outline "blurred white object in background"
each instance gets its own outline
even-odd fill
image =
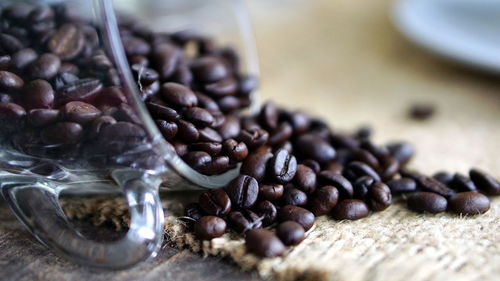
[[[412,41],[428,49],[446,57],[486,70],[500,72],[500,0],[398,0],[393,3],[392,18],[396,28]]]

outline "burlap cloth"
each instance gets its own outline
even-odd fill
[[[262,95],[288,107],[305,109],[330,121],[334,128],[351,129],[362,124],[372,124],[376,131],[375,140],[378,144],[394,139],[411,141],[417,147],[418,153],[411,166],[427,173],[443,170],[466,173],[470,166],[481,167],[500,179],[500,79],[462,69],[434,58],[412,46],[394,31],[388,19],[389,1],[318,0],[314,1],[276,1],[259,1],[249,2],[255,22],[262,69]],[[432,215],[420,215],[408,211],[403,204],[397,203],[387,210],[358,221],[337,222],[327,217],[319,218],[303,243],[288,250],[282,258],[260,260],[246,253],[242,238],[232,233],[202,244],[186,232],[176,216],[189,195],[165,194],[163,198],[167,216],[165,230],[168,238],[178,245],[205,254],[227,256],[243,268],[256,270],[261,276],[284,280],[499,280],[500,276],[500,198],[493,199],[491,209],[484,215],[473,217],[459,217],[448,214]],[[65,205],[66,212],[74,217],[84,218],[95,223],[111,222],[118,226],[124,223],[126,210],[121,199],[92,199],[85,201],[71,201]],[[412,101],[424,101],[436,104],[438,112],[429,122],[417,123],[406,118],[406,110]]]

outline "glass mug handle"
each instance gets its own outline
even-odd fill
[[[112,242],[97,242],[86,238],[71,226],[59,204],[58,197],[61,188],[50,182],[45,182],[30,176],[23,177],[18,175],[10,177],[3,175],[0,186],[3,195],[16,215],[39,241],[68,258],[79,263],[98,267],[115,268],[126,268],[154,256],[160,247],[163,239],[163,225],[164,219],[162,206],[159,197],[158,190],[161,180],[157,177],[138,170],[125,169],[115,171],[114,174],[120,174],[120,185],[128,202],[131,221],[129,229],[125,236],[120,240]]]

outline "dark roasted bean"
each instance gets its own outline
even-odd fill
[[[353,190],[354,198],[359,199],[365,199],[368,193],[370,186],[372,186],[375,181],[372,177],[368,176],[364,176],[359,178],[353,183]]]
[[[276,221],[278,212],[276,207],[274,204],[267,200],[263,200],[256,203],[253,208],[256,213],[262,218],[262,224],[264,227],[272,224]]]
[[[62,109],[62,114],[66,120],[74,122],[83,124],[91,121],[98,117],[101,113],[101,111],[92,105],[90,104],[78,101],[74,101],[66,104]]]
[[[386,181],[391,179],[398,173],[400,165],[398,161],[394,158],[390,157],[386,157],[383,162],[382,168],[381,169],[380,176],[382,180]]]
[[[12,60],[10,61],[10,65],[14,68],[18,70],[21,70],[33,62],[38,58],[38,55],[35,50],[34,50],[30,48],[26,48],[21,50],[20,50],[12,55]]]
[[[407,197],[407,202],[408,208],[412,210],[418,212],[439,213],[445,211],[447,207],[447,200],[442,196],[438,194],[431,192],[416,192]]]
[[[391,205],[392,201],[391,191],[387,185],[381,182],[375,182],[369,187],[367,197],[367,203],[372,211],[383,211]]]
[[[83,134],[83,129],[81,125],[77,123],[69,122],[61,122],[49,126],[45,128],[41,131],[41,139],[43,143],[51,145],[60,144],[66,144],[75,143],[82,138]]]
[[[146,105],[150,114],[155,118],[156,118],[169,121],[176,121],[180,117],[178,113],[173,109],[169,107],[160,104],[149,102],[147,102]]]
[[[204,169],[212,160],[212,158],[207,152],[203,151],[192,151],[187,153],[187,154],[183,156],[183,160],[190,166],[196,170]]]
[[[381,179],[377,172],[365,163],[355,161],[348,164],[344,171],[344,175],[349,179],[354,180],[363,176],[368,176],[372,177],[375,181],[381,181]]]
[[[232,96],[226,96],[218,100],[218,105],[221,111],[225,113],[229,113],[233,112],[239,108],[243,106],[242,105],[240,101],[241,100],[236,97]]]
[[[229,184],[227,188],[227,192],[233,204],[234,205],[241,208],[248,208],[252,206],[256,202],[259,192],[259,188],[258,184],[256,180],[250,176],[244,175],[240,175]]]
[[[367,205],[363,201],[356,199],[347,199],[338,203],[331,213],[333,217],[338,220],[355,220],[363,218],[369,216],[369,210]]]
[[[182,120],[177,120],[177,124],[178,128],[177,136],[182,140],[189,143],[194,142],[198,140],[200,134],[198,130],[192,123]]]
[[[490,206],[490,200],[484,195],[480,193],[476,192],[462,192],[456,194],[449,199],[448,205],[450,210],[455,213],[463,215],[475,215],[479,214],[484,213],[489,210]]]
[[[326,171],[321,171],[318,175],[318,180],[321,186],[322,185],[332,185],[336,187],[338,189],[340,197],[345,199],[346,198],[352,198],[354,190],[352,185],[351,182],[341,175],[331,171],[325,170]]]
[[[24,108],[19,105],[12,103],[7,103],[1,102],[0,105],[0,118],[4,118],[8,119],[13,118],[20,118],[26,115],[26,112]]]
[[[282,207],[278,212],[278,217],[281,222],[288,221],[294,221],[300,224],[306,231],[310,229],[313,225],[316,218],[313,213],[303,208],[296,206],[287,205]]]
[[[210,97],[206,95],[199,92],[195,92],[195,94],[198,100],[198,106],[210,111],[219,111],[219,107],[217,103]],[[235,116],[234,118],[239,122],[239,121]]]
[[[377,158],[372,154],[368,151],[364,149],[357,149],[351,152],[351,158],[353,161],[357,161],[362,162],[368,165],[374,169],[376,170],[381,168],[381,166]]]
[[[191,225],[195,222],[201,219],[204,215],[204,213],[198,203],[193,202],[188,204],[184,207],[184,217],[188,219],[183,220],[185,221]]]
[[[230,160],[237,162],[240,162],[244,160],[248,155],[248,151],[247,147],[244,142],[239,142],[239,143],[233,139],[226,139],[222,145],[222,149],[224,154],[228,156]]]
[[[479,190],[486,193],[490,195],[500,195],[500,182],[492,177],[492,176],[478,169],[470,169],[469,174],[471,179]]]
[[[260,182],[264,179],[266,172],[267,164],[269,160],[273,157],[273,154],[269,151],[268,147],[263,146],[258,149],[252,153],[249,154],[244,161],[241,167],[241,173],[247,175],[251,176]]]
[[[404,178],[395,179],[388,181],[387,184],[393,194],[400,194],[405,193],[412,192],[416,191],[417,187],[415,180],[408,178],[402,177]]]
[[[285,246],[283,244],[275,234],[268,230],[262,229],[255,229],[247,232],[245,239],[245,244],[248,251],[260,257],[266,257],[270,258],[272,257],[281,256],[285,250]]]
[[[226,170],[226,169],[229,165],[229,158],[226,156],[217,156],[213,158],[211,162],[207,163],[207,165],[200,167],[199,172],[200,172],[206,175],[211,175],[218,174]]]
[[[194,143],[187,145],[190,150],[198,151],[202,151],[206,152],[212,156],[217,156],[215,155],[219,154],[222,149],[222,144],[213,142],[202,142],[198,143]],[[174,124],[176,123],[171,123]]]
[[[453,175],[447,172],[443,171],[434,173],[432,177],[437,180],[446,185],[449,185],[453,179]]]
[[[299,224],[293,221],[287,221],[282,223],[281,223],[277,226],[276,233],[277,235],[285,245],[297,245],[304,240],[305,236],[305,232],[302,226]]]
[[[9,66],[10,68],[12,58],[11,57],[10,55],[0,55],[0,70],[8,70]]]
[[[261,124],[267,129],[271,131],[277,128],[278,124],[278,111],[276,107],[272,101],[268,101],[268,102],[264,104],[261,108],[260,114],[258,118],[259,118],[260,125]]]
[[[102,88],[102,84],[99,80],[90,78],[84,78],[86,79],[81,79],[70,83],[66,85],[59,89],[57,93],[59,102],[64,103],[72,101],[82,101],[87,102],[98,95],[98,94]]]
[[[213,82],[221,80],[227,76],[229,72],[227,68],[221,60],[215,57],[206,56],[205,57],[198,58],[193,61],[191,65],[191,69],[196,79],[205,82]]]
[[[284,188],[283,185],[279,184],[263,184],[259,186],[259,197],[263,199],[273,201],[278,199],[282,196],[284,192]]]
[[[184,118],[196,125],[203,126],[210,126],[215,120],[213,116],[205,109],[198,107],[191,107],[187,109],[183,112],[183,114]]]
[[[205,127],[205,128],[199,130],[199,141],[204,142],[222,142],[222,138],[218,133],[218,132],[213,129],[209,127]]]
[[[171,122],[164,120],[155,120],[156,124],[160,132],[164,138],[168,141],[172,140],[175,136],[177,134],[178,128],[177,124],[175,122]],[[196,150],[201,150],[199,149],[193,149]]]
[[[106,127],[107,126],[115,124],[117,122],[113,117],[109,116],[101,116],[94,119],[94,120],[91,125],[90,130],[90,137],[97,137],[102,129]]]
[[[292,127],[286,122],[280,124],[278,128],[275,131],[274,130],[269,138],[268,144],[274,147],[278,145],[281,145],[285,143],[289,140],[292,135],[293,131]]]
[[[293,129],[293,134],[298,135],[305,133],[309,127],[310,122],[308,117],[306,114],[296,111],[298,112],[293,112],[288,115],[287,118]]]
[[[28,67],[28,72],[33,79],[43,79],[48,80],[55,76],[58,72],[61,65],[61,61],[59,57],[55,55],[50,53],[46,53],[38,57],[38,59],[31,63]]]
[[[390,155],[399,161],[401,167],[402,167],[408,163],[415,153],[415,148],[410,143],[404,142],[397,142],[399,143],[394,143],[387,145],[388,150],[389,148]]]
[[[294,182],[298,188],[307,193],[308,194],[310,194],[314,192],[316,188],[317,180],[316,174],[313,169],[305,165],[301,164],[297,165],[297,171],[294,178]]]
[[[297,168],[297,163],[296,158],[287,151],[281,149],[276,152],[269,162],[268,167],[268,173],[270,177],[280,183],[285,183],[291,181],[295,175]]]
[[[188,152],[188,148],[187,144],[186,144],[182,142],[173,140],[171,143],[177,154],[182,157],[186,155]]]
[[[333,160],[335,156],[335,149],[331,146],[325,141],[321,138],[315,135],[311,134],[305,134],[298,137],[295,143],[295,147],[299,155],[307,159],[312,159],[321,163],[325,163]]]
[[[28,119],[33,126],[38,127],[45,126],[49,124],[53,123],[59,119],[59,110],[53,109],[34,109],[29,111]]]
[[[350,150],[354,150],[360,147],[361,142],[357,139],[353,137],[336,133],[332,134],[331,133],[330,139],[333,146],[337,149],[342,148],[346,148]]]
[[[315,216],[319,216],[324,215],[328,213],[335,207],[337,203],[339,198],[339,194],[337,188],[330,186],[326,185],[328,186],[323,186],[319,188],[313,193],[309,202],[309,209]]]
[[[457,173],[453,175],[453,177],[452,181],[447,185],[456,191],[459,192],[477,191],[477,189],[475,185],[471,179],[461,174]]]
[[[11,72],[5,71],[0,71],[0,89],[6,91],[17,90],[21,89],[24,85],[24,82],[22,78],[15,74]]]
[[[203,210],[207,213],[211,215],[220,216],[225,216],[230,212],[232,204],[230,199],[224,190],[220,189],[212,189],[200,195],[198,203]]]
[[[236,231],[240,233],[244,233],[252,229],[257,229],[262,227],[262,219],[258,215],[253,212],[249,210],[244,210],[240,211],[234,211],[228,214],[228,221],[231,227]]]
[[[451,197],[455,192],[442,183],[435,179],[430,177],[424,176],[419,176],[416,181],[418,188],[422,189],[422,190],[436,193],[441,195],[447,198]]]
[[[85,39],[84,35],[76,25],[70,24],[64,24],[56,31],[47,44],[49,50],[53,53],[57,55],[64,60],[70,60],[78,56],[83,49],[85,43]]]
[[[159,75],[154,69],[148,68],[145,66],[141,64],[135,64],[130,67],[134,76],[137,80],[142,86],[146,85],[150,85],[159,79]]]
[[[182,55],[180,50],[172,44],[166,43],[154,46],[152,54],[151,62],[153,63],[154,68],[160,75],[161,79],[166,79],[173,75]]]
[[[298,189],[294,188],[290,186],[285,188],[284,191],[282,198],[281,198],[284,204],[285,205],[304,206],[308,203],[308,199],[306,194],[302,191]]]
[[[210,240],[214,238],[217,238],[223,235],[226,229],[226,222],[222,219],[216,216],[204,216],[197,221],[194,226],[194,232],[197,238],[203,240]]]
[[[236,92],[238,84],[237,83],[236,79],[232,78],[233,77],[229,77],[219,81],[204,85],[204,91],[214,97],[222,97],[230,95],[232,95]]]
[[[238,88],[238,92],[240,95],[247,96],[257,88],[259,83],[258,79],[255,77],[250,75],[246,75],[241,77],[240,78]]]
[[[248,130],[246,129],[241,131],[237,138],[240,141],[244,142],[247,146],[248,148],[253,149],[257,148],[266,144],[269,138],[269,135],[267,131],[259,129],[252,130]]]
[[[51,85],[45,80],[38,79],[28,83],[23,89],[22,98],[26,107],[29,108],[49,108],[53,105],[54,99],[54,91]]]
[[[15,37],[11,35],[3,33],[0,33],[0,48],[8,54],[13,54],[17,52],[23,48],[23,45],[21,41]]]
[[[124,36],[122,37],[124,49],[127,56],[132,56],[141,55],[145,56],[149,54],[151,50],[151,46],[144,40],[140,38],[132,36]]]
[[[426,120],[430,118],[434,115],[435,111],[435,107],[431,104],[425,104],[421,103],[423,104],[414,104],[410,107],[409,112],[409,117],[416,120]]]
[[[321,171],[321,167],[319,163],[316,161],[311,159],[307,159],[303,161],[302,160],[302,165],[303,164],[311,168],[315,173],[319,173]]]
[[[170,82],[162,85],[160,90],[160,94],[163,100],[169,104],[173,106],[182,107],[191,107],[197,105],[197,99],[196,95],[192,91],[192,90],[180,84]]]

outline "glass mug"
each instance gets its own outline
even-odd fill
[[[101,37],[93,48],[102,48],[109,57],[112,65],[105,70],[115,75],[113,88],[119,89],[124,97],[121,106],[135,118],[135,125],[123,124],[107,131],[109,136],[102,139],[84,141],[76,144],[42,144],[29,138],[34,134],[24,123],[26,112],[11,104],[16,101],[4,100],[0,103],[0,129],[4,132],[0,144],[0,189],[6,201],[19,219],[38,240],[59,254],[76,262],[93,266],[111,268],[126,268],[155,255],[160,248],[163,237],[163,213],[158,190],[179,190],[221,188],[239,174],[239,165],[221,174],[210,176],[203,175],[190,167],[177,155],[174,149],[162,136],[145,107],[141,94],[131,73],[122,44],[112,1],[104,0],[76,0],[70,1],[0,1],[2,8],[2,33],[13,34],[16,29],[3,23],[3,17],[12,17],[14,22],[23,12],[23,7],[16,10],[5,8],[13,3],[22,6],[24,2],[39,6],[63,3],[94,24]],[[116,10],[131,14],[144,22],[155,31],[165,31],[169,32],[192,29],[211,36],[221,43],[234,45],[242,57],[243,72],[258,76],[257,56],[249,19],[243,1],[213,0],[137,0],[133,1],[117,1]],[[63,193],[80,195],[119,192],[122,191],[128,203],[131,220],[129,230],[121,240],[110,242],[98,242],[87,239],[70,225],[59,204],[58,197]],[[65,133],[64,128],[56,128],[46,134],[45,138],[53,138]],[[255,111],[255,92],[250,97],[251,104],[248,113]],[[11,95],[0,93],[10,99]],[[2,50],[4,56],[9,50]],[[38,16],[43,16],[42,10]]]

